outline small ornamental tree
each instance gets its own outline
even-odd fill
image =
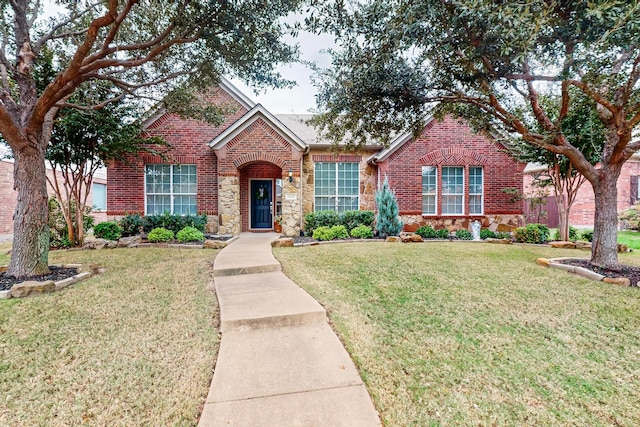
[[[376,225],[376,229],[380,235],[384,237],[389,236],[395,236],[399,235],[403,227],[403,223],[399,217],[399,210],[397,201],[394,193],[389,186],[386,175],[381,189],[377,191],[375,197],[377,208]]]

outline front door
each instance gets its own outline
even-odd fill
[[[256,229],[265,228],[269,229],[273,227],[272,216],[272,180],[251,180],[251,228]]]

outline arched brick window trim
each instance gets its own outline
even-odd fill
[[[480,154],[464,148],[451,147],[432,151],[419,159],[420,165],[467,165],[482,166],[488,164],[488,159]]]
[[[254,163],[260,161],[265,161],[274,164],[278,166],[282,169],[285,169],[286,163],[284,160],[270,153],[258,152],[253,153],[245,154],[235,159],[233,163],[236,168],[240,168],[245,165],[250,163]]]

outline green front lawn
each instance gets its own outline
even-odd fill
[[[104,273],[53,294],[21,299],[0,300],[0,426],[196,426],[208,391],[218,346],[217,329],[217,304],[214,294],[206,290],[215,251],[146,248],[88,251],[56,251],[51,253],[50,262],[94,263],[107,269]]]
[[[640,425],[640,370],[638,363],[640,346],[640,290],[590,281],[558,270],[547,269],[534,263],[537,257],[587,257],[588,253],[572,250],[554,250],[547,247],[494,245],[455,242],[414,244],[348,244],[275,249],[275,253],[289,276],[308,291],[326,307],[332,321],[358,366],[385,424],[389,426],[485,425],[512,426],[620,425],[631,426]],[[640,257],[633,253],[620,255],[621,262],[640,264]]]
[[[640,233],[636,231],[618,231],[618,243],[624,244],[631,248],[636,249],[640,249]]]

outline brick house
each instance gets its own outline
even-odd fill
[[[254,103],[223,78],[219,86],[204,95],[206,100],[227,106],[231,112],[220,127],[162,112],[146,121],[145,128],[149,134],[164,137],[171,145],[170,161],[144,153],[130,163],[114,162],[108,168],[107,215],[117,217],[131,213],[160,214],[166,211],[181,214],[206,213],[208,217],[207,232],[223,234],[236,234],[247,231],[259,232],[273,230],[275,218],[281,216],[283,235],[296,236],[304,226],[304,215],[309,212],[330,209],[339,211],[375,208],[374,195],[385,174],[398,197],[400,212],[408,232],[428,223],[453,230],[468,227],[471,220],[480,220],[486,228],[508,231],[522,222],[522,205],[509,203],[509,196],[501,191],[503,187],[516,187],[522,190],[522,166],[505,154],[499,144],[483,136],[473,134],[466,125],[454,120],[430,120],[421,136],[401,135],[386,149],[373,144],[355,152],[333,152],[330,144],[319,137],[315,130],[304,122],[310,115],[273,115],[262,106]]]

